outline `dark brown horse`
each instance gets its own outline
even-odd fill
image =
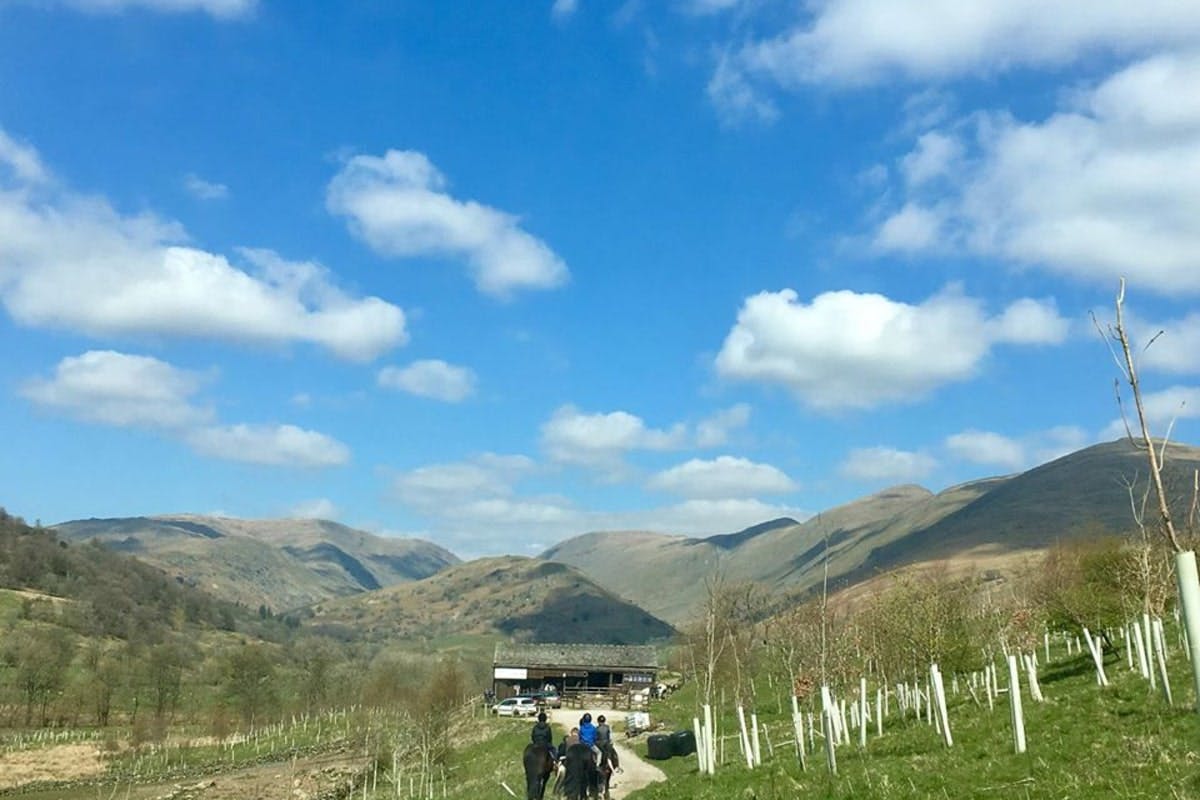
[[[597,784],[597,770],[592,750],[589,746],[577,743],[566,748],[564,759],[564,772],[561,784],[562,793],[566,800],[586,800],[590,797],[595,797],[595,788]]]
[[[601,746],[602,756],[597,773],[597,781],[593,797],[603,797],[603,800],[610,800],[610,784],[613,773],[619,769],[619,759],[615,748],[611,743]]]
[[[556,762],[551,750],[544,745],[531,743],[525,747],[523,755],[523,762],[527,786],[527,800],[543,800],[546,787],[549,777],[555,770]]]

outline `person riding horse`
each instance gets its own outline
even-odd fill
[[[563,759],[564,773],[560,784],[565,800],[588,800],[589,796],[594,796],[597,784],[597,771],[591,747],[580,742],[567,746]]]
[[[527,791],[526,800],[543,800],[547,783],[551,774],[555,771],[556,763],[553,748],[537,743],[532,742],[525,747],[523,755],[523,765],[526,779]]]

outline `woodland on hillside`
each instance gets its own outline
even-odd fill
[[[295,618],[278,618],[266,608],[249,609],[216,599],[136,560],[94,544],[67,544],[50,532],[0,510],[0,728],[91,727],[127,730],[135,741],[161,740],[173,727],[222,737],[232,730],[264,725],[291,716],[358,706],[381,707],[421,714],[433,703],[459,702],[469,687],[481,686],[487,665],[482,658],[424,651],[419,646],[393,647],[333,639],[304,632]]]

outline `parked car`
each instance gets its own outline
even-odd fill
[[[539,706],[555,709],[562,708],[562,697],[555,691],[536,692],[533,697]]]
[[[509,716],[516,717],[527,716],[531,717],[537,715],[539,707],[537,702],[533,697],[525,696],[517,696],[504,699],[492,706],[492,713],[499,716]]]

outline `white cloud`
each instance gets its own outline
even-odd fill
[[[451,403],[458,403],[475,393],[476,375],[468,368],[452,365],[440,360],[418,360],[402,368],[391,366],[381,368],[377,378],[379,385],[424,397]]]
[[[27,326],[60,328],[97,337],[197,337],[275,346],[296,342],[314,343],[346,359],[368,360],[406,341],[404,312],[398,307],[374,297],[355,299],[336,288],[328,271],[316,264],[288,262],[268,250],[240,250],[249,268],[238,267],[225,257],[189,246],[180,225],[146,214],[124,217],[101,198],[80,196],[28,180],[38,174],[28,157],[11,158],[18,165],[15,182],[6,182],[0,172],[0,302],[17,322]]]
[[[960,143],[971,154],[959,164],[952,178],[927,191],[913,185],[896,213],[881,226],[877,243],[894,249],[953,248],[1043,268],[1079,280],[1113,286],[1124,275],[1131,285],[1166,294],[1200,292],[1200,92],[1200,52],[1157,56],[1131,65],[1089,91],[1074,93],[1065,109],[1040,122],[1021,122],[1001,113],[975,115]],[[890,229],[912,227],[908,220],[920,211],[942,219],[936,236],[897,238]]]
[[[490,454],[463,462],[423,467],[398,476],[394,485],[399,499],[427,518],[436,538],[463,556],[520,552],[532,555],[565,538],[596,530],[646,530],[697,536],[735,532],[770,519],[787,516],[802,519],[809,515],[803,510],[744,497],[722,498],[695,498],[667,506],[616,512],[601,512],[578,507],[568,499],[558,496],[517,496],[513,485],[534,469],[534,464],[522,456],[496,456]]]
[[[992,323],[994,340],[1015,344],[1037,344],[1062,342],[1066,339],[1070,328],[1070,323],[1058,314],[1055,303],[1051,300],[1040,301],[1027,298],[1022,298],[1012,303]]]
[[[1160,326],[1154,327],[1127,318],[1130,330],[1135,330],[1135,339],[1145,343],[1161,330],[1161,335],[1147,348],[1140,352],[1140,367],[1144,369],[1154,369],[1177,374],[1191,374],[1200,373],[1200,313],[1193,312],[1181,319],[1171,320]]]
[[[334,520],[338,518],[338,510],[335,504],[327,498],[317,498],[301,502],[288,511],[291,518],[301,519]]]
[[[214,200],[227,198],[229,194],[228,187],[223,184],[208,181],[194,174],[189,174],[185,176],[183,184],[185,189],[196,198],[202,200]]]
[[[994,344],[1009,342],[1025,344],[1060,342],[1066,326],[1052,324],[1057,317],[1052,305],[1021,299],[998,318],[987,318],[978,302],[951,288],[915,306],[877,295],[840,291],[821,294],[805,305],[793,290],[760,293],[747,299],[715,362],[717,373],[726,378],[784,385],[806,404],[820,410],[875,407],[890,402],[916,400],[944,384],[972,378]],[[1005,320],[1029,318],[1038,323],[1032,330],[1014,331]]]
[[[775,104],[759,90],[753,84],[735,63],[729,54],[722,54],[718,59],[715,70],[706,87],[706,91],[710,101],[720,113],[722,122],[732,125],[748,122],[755,123],[770,123],[779,117],[779,111]]]
[[[254,12],[258,4],[258,0],[58,0],[85,11],[113,13],[134,9],[141,9],[167,13],[204,12],[218,19],[230,19],[248,16]]]
[[[551,9],[551,14],[554,20],[558,22],[564,22],[575,14],[579,8],[579,0],[554,0]]]
[[[1176,385],[1156,392],[1149,392],[1143,395],[1143,405],[1151,434],[1155,437],[1166,436],[1172,424],[1179,420],[1200,418],[1200,387]],[[1126,423],[1118,418],[1109,423],[1101,434],[1104,439],[1122,438],[1126,436]],[[1129,429],[1137,439],[1141,434],[1132,402],[1126,402]]]
[[[333,213],[347,218],[352,233],[382,255],[406,258],[426,256],[448,256],[464,258],[469,262],[478,290],[503,298],[518,290],[554,288],[567,282],[567,266],[545,243],[523,230],[514,216],[471,200],[458,200],[446,193],[446,180],[422,152],[389,150],[381,157],[358,155],[349,159],[327,188],[327,208]]]
[[[839,473],[848,478],[864,481],[917,481],[925,477],[937,467],[937,460],[929,454],[883,447],[853,449],[839,467]]]
[[[27,184],[37,184],[48,180],[49,174],[35,149],[12,138],[0,128],[0,165],[7,167],[16,181]],[[1,179],[4,173],[0,173]]]
[[[704,448],[721,446],[727,443],[732,432],[745,427],[749,422],[751,414],[750,405],[740,403],[719,412],[696,424],[695,439],[696,446]]]
[[[652,476],[647,483],[648,488],[694,498],[722,499],[786,493],[795,490],[795,484],[785,473],[771,465],[753,462],[747,459],[729,456],[721,456],[711,460],[693,459]]]
[[[1059,426],[1047,430],[1034,432],[1017,437],[1012,437],[990,431],[968,430],[947,437],[944,444],[951,457],[975,464],[996,466],[1012,472],[1024,470],[1053,460],[1082,448],[1090,443],[1090,438],[1084,430],[1076,426]]]
[[[573,464],[617,472],[623,468],[622,457],[627,452],[638,450],[671,450],[683,446],[687,440],[686,427],[678,424],[667,430],[649,429],[641,418],[623,411],[604,413],[583,413],[571,405],[559,407],[541,429],[541,444],[551,459],[560,463]]]
[[[892,82],[898,80],[947,80],[966,75],[989,75],[1017,68],[1063,65],[1097,53],[1134,53],[1200,41],[1200,5],[1176,0],[1153,0],[1135,5],[1119,0],[1061,0],[1052,4],[1034,0],[975,0],[967,4],[953,0],[829,0],[818,4],[801,4],[810,11],[795,27],[779,35],[748,44],[738,53],[737,68],[762,80],[789,87],[812,83],[856,84]]]
[[[999,466],[1012,470],[1023,469],[1028,463],[1028,457],[1024,445],[1015,439],[993,432],[974,430],[968,430],[947,437],[945,444],[952,455],[970,463]]]
[[[485,453],[464,461],[423,466],[400,474],[394,479],[394,490],[401,500],[426,513],[447,512],[469,500],[507,498],[513,494],[515,484],[534,470],[536,465],[526,456]]]
[[[22,394],[37,405],[62,412],[80,420],[122,427],[183,428],[207,421],[211,416],[211,411],[192,404],[191,398],[203,381],[197,374],[178,369],[167,363],[151,357],[130,355],[112,351],[90,351],[81,355],[62,359],[49,379],[39,378],[27,381],[21,389]]]
[[[954,137],[935,131],[930,131],[920,136],[915,149],[901,160],[901,169],[908,184],[914,187],[922,186],[951,174],[963,156],[963,144]]]
[[[327,435],[288,424],[269,424],[263,425],[235,424],[197,428],[186,435],[187,443],[201,454],[227,460],[273,466],[324,467],[344,465],[350,458],[350,451],[344,444]]]
[[[942,215],[938,210],[908,203],[898,212],[888,217],[876,232],[874,244],[881,249],[903,252],[923,251],[939,243],[942,221]]]
[[[349,461],[349,448],[329,436],[290,425],[214,425],[212,409],[194,404],[191,399],[203,382],[200,376],[151,357],[131,355],[112,351],[90,351],[79,356],[62,358],[52,377],[26,380],[20,393],[36,405],[88,422],[120,427],[149,428],[183,441],[200,454],[229,460],[273,465],[316,467],[339,465]]]

